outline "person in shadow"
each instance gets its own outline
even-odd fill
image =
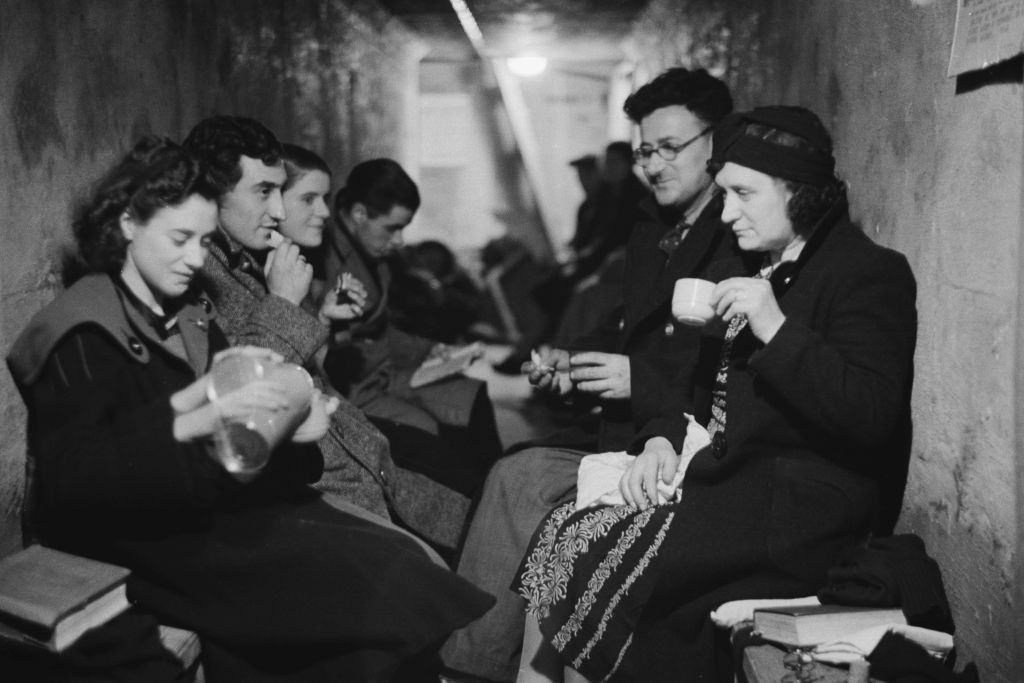
[[[439,437],[449,444],[458,468],[475,472],[478,484],[503,450],[486,383],[461,374],[415,388],[409,384],[414,371],[425,361],[448,350],[443,343],[404,332],[393,323],[389,307],[392,274],[386,259],[401,245],[403,229],[410,223],[421,202],[417,186],[400,165],[392,159],[382,158],[361,162],[352,169],[335,199],[335,224],[326,236],[323,257],[326,282],[334,282],[341,273],[348,272],[365,284],[367,296],[363,314],[350,324],[334,325],[324,368],[332,384],[390,435],[404,432],[401,427],[412,427]]]

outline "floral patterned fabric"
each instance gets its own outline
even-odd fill
[[[527,610],[537,617],[543,634],[561,654],[563,660],[592,681],[614,681],[631,644],[634,628],[655,584],[658,554],[675,515],[676,505],[666,505],[640,510],[634,506],[604,506],[576,511],[574,501],[554,509],[537,529],[520,569],[519,578],[512,588],[528,600]]]

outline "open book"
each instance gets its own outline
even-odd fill
[[[462,372],[475,360],[483,355],[484,351],[483,345],[478,341],[465,346],[447,350],[444,354],[426,359],[413,374],[410,380],[410,388],[417,388],[446,378]]]
[[[126,580],[130,572],[124,568],[65,553],[38,545],[33,546],[0,560],[0,637],[58,653],[72,644],[87,630],[105,623],[129,607],[126,595]]]

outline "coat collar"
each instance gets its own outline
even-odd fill
[[[845,197],[840,197],[828,208],[821,218],[817,221],[797,259],[793,262],[782,263],[773,273],[770,279],[777,298],[782,296],[793,284],[804,270],[809,261],[820,251],[829,251],[827,244],[835,244],[835,240],[828,239],[831,235],[838,230],[837,225],[849,223],[848,210],[848,205]]]
[[[387,324],[387,313],[389,290],[391,279],[390,269],[386,261],[370,259],[360,247],[356,239],[342,223],[338,222],[325,232],[325,240],[328,246],[336,255],[342,271],[352,272],[358,278],[369,278],[379,294],[379,298],[366,317],[350,327],[355,334],[366,334]]]
[[[239,268],[262,275],[262,266],[261,259],[240,244],[219,226],[213,233],[211,247],[215,247],[222,259],[232,271]]]
[[[91,324],[102,328],[132,360],[144,364],[150,360],[149,348],[139,338],[144,337],[154,343],[160,345],[160,337],[139,312],[123,300],[110,276],[105,274],[93,274],[83,277],[35,315],[13,345],[7,359],[12,374],[19,386],[29,386],[38,378],[55,346],[70,332],[81,325]],[[197,375],[205,372],[209,350],[208,329],[215,315],[211,304],[205,296],[193,296],[178,312],[178,325],[189,363]]]

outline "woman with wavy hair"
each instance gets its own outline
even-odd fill
[[[730,115],[715,130],[709,171],[724,194],[723,222],[729,224],[742,250],[764,254],[759,270],[717,283],[711,301],[725,334],[703,336],[693,396],[680,395],[664,414],[683,423],[691,457],[682,457],[662,435],[643,433],[635,447],[640,452],[618,482],[622,503],[579,509],[571,502],[553,511],[537,530],[516,586],[529,604],[520,680],[702,681],[734,679],[728,655],[716,658],[710,612],[723,602],[749,598],[788,598],[813,594],[826,584],[826,572],[842,550],[875,535],[891,534],[899,511],[909,462],[911,389],[916,338],[915,281],[904,256],[874,243],[849,220],[844,182],[837,178],[831,138],[816,115],[803,108],[775,106]],[[686,412],[697,418],[687,428]]]
[[[217,218],[216,192],[199,163],[183,148],[167,139],[142,139],[98,184],[72,226],[84,275],[34,318],[13,346],[8,362],[29,410],[28,447],[35,470],[28,524],[42,544],[130,568],[129,600],[164,622],[195,630],[202,641],[204,674],[209,681],[390,680],[403,662],[483,612],[491,600],[471,585],[434,563],[416,542],[392,530],[330,507],[308,484],[319,477],[324,462],[315,443],[283,443],[256,477],[230,473],[214,455],[212,438],[221,421],[257,409],[280,410],[286,403],[281,386],[267,380],[209,402],[210,361],[226,344],[209,301],[194,286],[194,276],[204,262]]]

